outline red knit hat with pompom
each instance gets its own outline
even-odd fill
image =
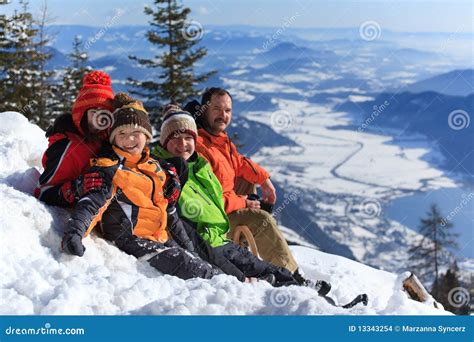
[[[111,111],[113,110],[112,102],[114,95],[111,85],[111,77],[105,72],[96,70],[85,75],[83,79],[83,85],[77,96],[72,108],[72,117],[75,125],[81,134],[85,134],[84,133],[81,127],[81,121],[85,113],[88,109],[97,108],[107,109]]]

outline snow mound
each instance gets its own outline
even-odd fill
[[[286,288],[275,289],[265,283],[244,284],[229,276],[222,275],[210,280],[195,279],[186,281],[170,276],[161,274],[147,264],[123,253],[112,245],[93,235],[83,240],[87,250],[83,258],[66,255],[60,251],[61,236],[69,215],[66,210],[46,206],[31,195],[34,184],[41,170],[40,161],[47,144],[43,131],[30,123],[19,113],[0,113],[3,125],[0,129],[0,200],[2,204],[0,215],[0,269],[2,276],[0,280],[0,314],[43,315],[62,315],[177,314],[181,315],[206,314],[280,314],[284,315],[353,314],[448,314],[429,306],[409,300],[397,285],[397,275],[375,269],[339,256],[327,254],[307,247],[292,246],[295,256],[306,275],[311,278],[329,280],[334,287],[330,294],[339,303],[349,302],[356,294],[364,292],[369,295],[370,301],[367,307],[357,306],[350,310],[333,307],[317,296],[313,290],[294,286]]]

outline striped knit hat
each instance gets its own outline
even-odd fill
[[[125,105],[120,108],[116,109],[113,114],[113,124],[110,130],[109,141],[112,145],[114,143],[114,139],[119,130],[127,128],[138,129],[144,133],[150,141],[152,138],[152,129],[148,114],[140,101],[135,101]]]
[[[112,111],[113,109],[112,104],[112,100],[115,96],[111,87],[111,80],[109,75],[102,71],[92,71],[84,76],[83,81],[83,85],[77,96],[72,108],[72,117],[75,125],[81,134],[85,134],[84,133],[81,127],[81,120],[88,109],[97,108],[106,109]]]
[[[175,105],[169,105],[164,108],[163,113],[163,122],[161,128],[160,139],[160,143],[162,147],[166,148],[166,145],[176,132],[183,133],[187,133],[193,136],[193,137],[196,142],[197,134],[197,127],[194,119],[191,114],[183,110]]]

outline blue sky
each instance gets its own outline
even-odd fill
[[[443,32],[462,33],[473,32],[474,5],[472,0],[456,0],[446,1],[436,0],[428,1],[414,0],[410,1],[378,0],[367,1],[341,0],[335,1],[321,0],[184,0],[184,5],[192,9],[191,19],[199,21],[203,25],[249,25],[279,27],[290,17],[297,15],[292,27],[312,27],[325,28],[358,27],[365,21],[377,21],[383,29],[410,32]],[[128,25],[147,24],[149,19],[143,12],[144,5],[154,3],[150,0],[48,0],[49,11],[56,24],[80,24],[101,27],[121,10],[123,14],[114,25]],[[18,0],[11,0],[11,4],[0,7],[2,11],[10,12],[13,8],[18,7]],[[37,11],[45,0],[31,0],[32,11]]]

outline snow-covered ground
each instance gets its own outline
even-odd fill
[[[311,278],[328,280],[334,285],[330,295],[340,303],[349,302],[356,294],[364,292],[369,295],[370,301],[368,307],[358,306],[350,310],[333,307],[317,296],[313,290],[294,286],[276,289],[263,282],[251,284],[244,284],[229,276],[218,276],[211,280],[196,279],[187,281],[161,274],[144,262],[122,253],[117,248],[93,234],[84,241],[87,250],[83,258],[63,254],[60,249],[61,234],[66,224],[69,213],[65,210],[46,206],[31,195],[35,181],[39,175],[41,155],[47,145],[43,131],[31,124],[19,113],[0,113],[2,124],[0,131],[0,201],[1,205],[0,222],[0,299],[0,314],[224,314],[297,314],[301,315],[336,314],[385,314],[436,315],[449,313],[408,299],[401,289],[401,277],[389,272],[381,271],[342,257],[324,253],[307,247],[291,246],[292,250],[306,275]],[[292,239],[303,240],[293,233]]]

